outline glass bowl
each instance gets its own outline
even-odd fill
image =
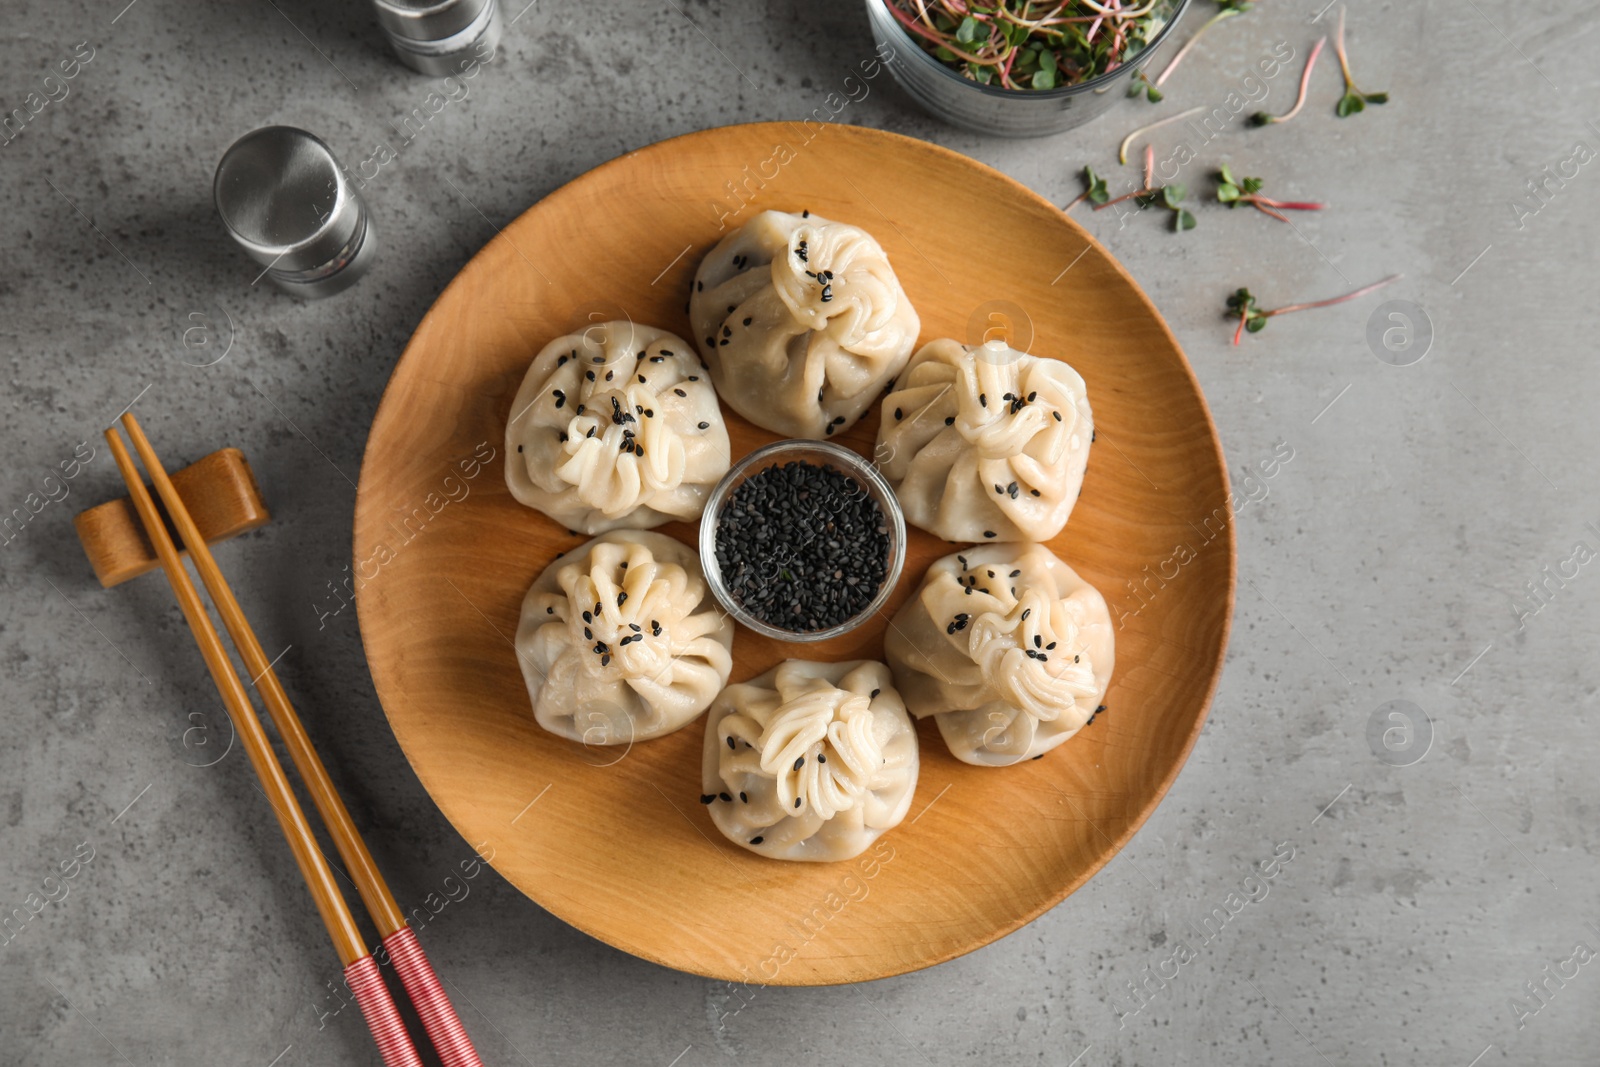
[[[1100,114],[1126,93],[1132,74],[1144,66],[1174,30],[1190,0],[1159,0],[1168,13],[1167,21],[1137,55],[1116,69],[1082,83],[1045,90],[1006,89],[969,80],[925,51],[897,21],[884,0],[865,0],[868,16],[880,56],[889,53],[894,57],[885,63],[897,82],[918,105],[938,119],[975,132],[1008,137],[1045,136],[1075,128]]]
[[[821,641],[850,632],[881,610],[901,575],[905,559],[906,535],[903,513],[890,485],[870,462],[842,445],[812,440],[784,440],[757,449],[734,464],[713,489],[700,520],[698,543],[704,575],[716,600],[735,621],[758,633],[778,640],[807,643]],[[790,462],[803,462],[819,466],[830,465],[862,484],[886,520],[889,545],[884,578],[872,600],[858,614],[833,627],[811,631],[786,630],[755,617],[733,596],[722,574],[716,551],[716,534],[720,516],[735,489],[752,476],[771,467]]]

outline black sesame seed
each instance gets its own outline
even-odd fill
[[[740,801],[744,803],[748,803],[748,797],[745,792],[741,791],[739,794]]]
[[[709,422],[702,421],[697,424],[697,429],[704,430],[709,428]]]
[[[637,377],[640,384],[646,384],[647,382],[646,376],[640,373]]]
[[[903,419],[903,410],[900,408],[896,408],[894,412],[895,421],[899,421]]]
[[[600,659],[600,663],[602,667],[608,666],[610,662],[611,658],[610,654],[603,654]]]
[[[1036,633],[1033,638],[1033,643],[1036,648],[1041,647],[1042,643],[1042,637]]]
[[[802,756],[797,758],[793,765],[793,770],[796,771],[800,770],[804,763],[804,757]]]
[[[944,423],[946,426],[950,426],[954,424],[955,420],[955,416],[950,416],[945,418]]]
[[[673,392],[680,397],[686,397],[687,395],[685,391],[681,388],[674,388]]]
[[[696,291],[698,292],[703,291],[703,282],[696,280]]]
[[[754,845],[760,845],[764,840],[764,836],[758,835],[750,840],[749,844]]]
[[[594,356],[592,361],[596,364],[602,364],[605,362],[605,358],[602,354],[601,356]]]
[[[1030,492],[1031,496],[1035,497],[1039,497],[1041,494],[1039,490],[1035,489],[1031,489]]]
[[[987,399],[986,394],[980,393],[979,399],[980,401],[980,405],[987,408]]]
[[[1054,419],[1059,422],[1063,421],[1060,413],[1060,411],[1052,412]]]
[[[730,794],[724,791],[718,794],[719,799],[725,802],[731,802],[732,798]]]
[[[524,450],[524,446],[519,444],[516,450],[521,454]],[[565,440],[566,436],[564,433],[560,436],[562,440]]]
[[[734,750],[736,746],[735,739],[731,736],[726,738],[727,745],[730,750]]]
[[[753,317],[747,317],[743,319],[743,325],[747,327],[751,325],[753,321]]]
[[[793,807],[798,808],[802,806],[802,798],[797,797],[796,796]]]
[[[686,381],[693,382],[697,382],[700,380],[698,375],[689,375]]]
[[[700,796],[700,803],[707,806],[717,799],[714,794],[704,794]]]
[[[997,536],[995,532],[987,530],[983,532],[983,537],[992,539]]]
[[[568,360],[568,357],[565,355],[558,356],[557,367],[563,366]]]
[[[869,699],[875,699],[881,694],[881,689],[874,688],[869,695]]]
[[[718,562],[733,597],[753,615],[774,626],[796,633],[829,628],[858,616],[876,595],[886,575],[888,550],[887,528],[878,506],[856,481],[832,466],[793,462],[768,467],[747,479],[732,493],[718,518],[715,541]]]
[[[1037,400],[1037,391],[1032,391],[1027,395],[1026,400],[1031,403]]]
[[[554,614],[554,606],[547,606],[547,614]]]
[[[1021,613],[1020,619],[1025,621],[1031,613],[1031,607],[1030,609],[1026,609]]]

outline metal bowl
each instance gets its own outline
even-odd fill
[[[1172,33],[1190,0],[1169,0],[1162,6],[1169,12],[1167,21],[1139,54],[1115,70],[1082,83],[1045,90],[1016,90],[987,85],[968,79],[930,54],[901,27],[887,6],[887,0],[866,0],[866,9],[880,55],[893,53],[886,65],[898,83],[917,104],[936,118],[975,132],[1016,138],[1043,136],[1070,130],[1098,116],[1126,93],[1132,74],[1143,67]]]
[[[757,449],[733,465],[713,489],[700,520],[698,543],[704,575],[715,598],[735,621],[762,635],[789,642],[815,642],[845,634],[860,626],[882,609],[902,573],[906,549],[906,531],[903,513],[890,485],[869,461],[847,448],[833,443],[810,440],[785,440]],[[776,465],[797,461],[820,466],[829,464],[860,483],[885,517],[888,534],[888,555],[884,579],[872,600],[856,615],[835,627],[811,631],[795,631],[777,627],[754,616],[733,596],[722,574],[716,551],[716,531],[723,509],[735,489],[753,475]],[[794,537],[805,537],[809,531],[795,530]]]

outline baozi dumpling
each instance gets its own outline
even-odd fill
[[[851,427],[905,363],[914,346],[921,325],[881,246],[861,228],[810,215],[765,211],[718,243],[698,266],[690,302],[690,316],[696,339],[722,398],[749,421],[787,437],[821,439]]]
[[[657,737],[681,728],[703,711],[723,688],[731,671],[732,625],[709,599],[697,554],[672,538],[652,532],[616,531],[597,537],[551,563],[534,582],[524,600],[515,643],[537,722],[552,733],[591,745],[625,744]]]
[[[592,534],[615,528],[649,528],[674,519],[693,519],[701,513],[710,489],[730,467],[729,440],[714,389],[690,344],[671,333],[626,321],[612,321],[550,341],[535,357],[515,398],[506,430],[506,481],[514,497],[574,530]]]
[[[950,752],[966,763],[983,766],[1005,766],[1043,754],[1068,739],[1093,718],[1108,688],[1114,661],[1112,621],[1103,597],[1046,547],[1035,544],[979,546],[940,559],[931,566],[918,590],[899,612],[885,637],[886,654],[909,710],[919,719],[933,714]]]
[[[1067,521],[1081,487],[1094,430],[1084,379],[1066,362],[1019,353],[998,340],[970,349],[953,340],[940,338],[920,348],[897,386],[884,400],[875,459],[896,490],[907,521],[950,541],[1047,541],[1058,534]]]
[[[830,861],[852,858],[904,818],[911,802],[920,766],[916,733],[885,664],[872,661],[830,663],[788,660],[759,677],[726,688],[713,703],[707,719],[703,759],[703,801],[717,827],[730,841],[771,859]]]

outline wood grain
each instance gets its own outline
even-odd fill
[[[553,193],[509,225],[463,269],[419,325],[392,378],[372,428],[356,504],[355,548],[360,624],[377,690],[402,749],[445,815],[512,882],[549,911],[611,945],[671,967],[743,984],[817,985],[884,977],[945,961],[1019,928],[1083,884],[1136,831],[1172,782],[1198,734],[1222,664],[1233,603],[1235,547],[1225,467],[1212,422],[1190,368],[1155,308],[1110,255],[1049,203],[994,170],[936,146],[875,130],[776,123],[713,129],[651,146],[608,163]],[[923,319],[923,338],[980,339],[988,302],[1003,301],[1034,353],[1068,359],[1086,379],[1098,429],[1081,499],[1065,532],[1050,545],[1105,594],[1118,625],[1117,669],[1102,717],[1046,758],[1003,770],[968,766],[949,756],[932,722],[920,723],[923,766],[911,817],[860,859],[826,866],[767,861],[723,841],[697,800],[702,722],[630,749],[584,748],[535,726],[511,643],[524,590],[555,555],[585,541],[514,501],[503,484],[502,432],[513,393],[535,351],[557,334],[623,315],[686,335],[686,290],[700,255],[761,208],[802,209],[867,228],[883,245]],[[754,677],[784,658],[882,658],[882,625],[803,649],[739,630],[733,681]],[[882,616],[889,618],[948,544],[913,528],[904,575]],[[774,438],[727,411],[736,457]],[[841,439],[870,456],[876,411]],[[692,545],[693,527],[677,522],[660,529]],[[959,211],[963,237],[946,220]]]

